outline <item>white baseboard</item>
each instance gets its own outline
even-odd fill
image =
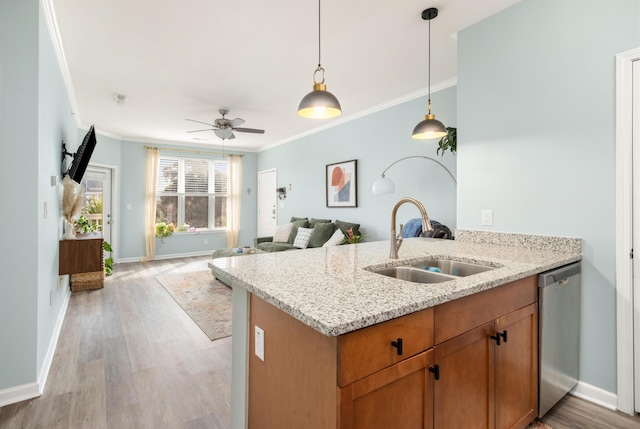
[[[31,383],[25,384],[1,390],[0,391],[0,407],[30,399],[35,397],[42,396],[37,382],[33,382]]]
[[[62,327],[70,299],[70,292],[68,289],[56,322],[53,334],[51,338],[46,357],[38,377],[38,382],[40,394],[44,393],[44,390],[51,366]]]
[[[44,362],[39,374],[36,382],[29,383],[5,389],[0,390],[0,407],[41,396],[43,394],[45,386],[49,373],[64,320],[68,306],[71,293],[67,293],[55,325],[54,331],[52,335]]]
[[[585,400],[591,402],[609,409],[616,410],[617,408],[617,395],[592,385],[579,381],[577,385],[571,390],[570,394]]]
[[[204,251],[194,252],[174,254],[164,255],[155,255],[154,260],[159,260],[179,258],[209,255],[213,254],[213,250],[206,250]],[[118,259],[115,263],[122,263],[141,262],[142,256],[140,257],[126,258],[122,258]]]

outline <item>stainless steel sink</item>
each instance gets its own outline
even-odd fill
[[[423,261],[410,265],[405,265],[379,269],[370,269],[372,272],[394,278],[411,282],[428,284],[445,282],[458,278],[480,273],[494,269],[495,267],[445,259],[435,259]]]
[[[494,269],[494,267],[458,261],[452,260],[439,259],[437,260],[428,260],[412,265],[412,267],[424,270],[435,269],[442,273],[460,277],[465,277],[471,275],[476,274]]]
[[[434,272],[409,266],[398,266],[372,271],[386,276],[417,283],[439,283],[455,279],[455,277],[449,276]]]

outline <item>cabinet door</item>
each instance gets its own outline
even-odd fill
[[[538,415],[538,372],[537,305],[533,304],[511,313],[496,320],[495,327],[496,333],[507,333],[507,341],[502,340],[500,346],[495,346],[495,361],[496,429],[517,428],[524,428]]]
[[[340,417],[339,428],[344,429],[387,429],[391,428],[406,429],[431,429],[433,425],[433,374],[429,372],[429,367],[433,367],[433,350],[429,350],[386,368],[338,390],[340,406]]]
[[[493,321],[438,345],[434,349],[434,362],[439,368],[439,380],[434,381],[434,427],[438,429],[465,428],[494,428],[494,381],[492,372],[494,349],[491,338],[493,327]]]

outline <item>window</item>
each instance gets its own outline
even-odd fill
[[[228,163],[226,161],[169,157],[159,157],[158,170],[156,189],[157,193],[156,206],[156,222],[172,223],[178,227],[187,224],[191,227],[200,230],[225,229],[227,225]]]

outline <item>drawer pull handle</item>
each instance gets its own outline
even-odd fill
[[[508,342],[507,341],[507,331],[505,330],[504,329],[502,333],[496,333],[496,335],[490,336],[490,338],[496,341],[496,345],[499,346],[500,346],[501,342],[501,338],[504,343]]]
[[[403,342],[402,338],[398,338],[396,341],[392,341],[391,344],[391,346],[396,348],[397,349],[397,353],[398,355],[402,355],[403,351]]]
[[[440,377],[439,364],[438,366],[437,364],[432,367],[429,367],[428,370],[434,374],[434,379],[439,381]]]

